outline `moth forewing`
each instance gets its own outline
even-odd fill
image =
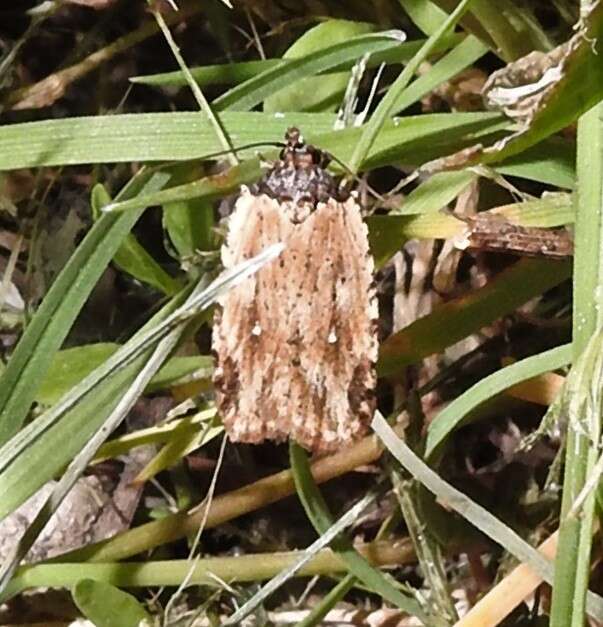
[[[256,443],[269,439],[279,441],[291,437],[307,449],[320,452],[336,450],[365,434],[374,413],[375,366],[378,348],[376,332],[377,306],[373,285],[373,262],[368,249],[367,229],[363,222],[359,205],[353,197],[343,200],[332,198],[314,203],[300,200],[270,198],[266,193],[253,194],[244,188],[230,219],[228,236],[222,251],[222,259],[226,269],[255,254],[279,240],[287,246],[281,256],[222,297],[215,321],[213,344],[217,359],[215,379],[217,405],[231,440]]]

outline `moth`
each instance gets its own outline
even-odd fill
[[[286,144],[278,160],[254,188],[242,188],[228,223],[228,234],[220,255],[225,269],[253,256],[272,243],[283,242],[286,247],[280,257],[225,294],[219,302],[214,321],[213,348],[216,359],[214,378],[217,407],[232,442],[260,443],[268,439],[279,442],[291,438],[310,451],[326,453],[347,445],[367,433],[375,408],[378,309],[373,278],[373,264],[361,210],[354,196],[344,192],[326,169],[329,160],[324,153],[305,143],[298,130],[293,128],[286,133]]]

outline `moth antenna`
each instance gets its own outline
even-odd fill
[[[252,148],[265,146],[278,147],[284,148],[287,145],[283,142],[273,141],[262,141],[260,142],[252,142],[241,146],[234,149],[226,149],[213,153],[203,156],[203,159],[209,159],[221,156],[228,154],[234,153]]]
[[[386,202],[386,199],[369,185],[368,183],[356,174],[341,160],[331,153],[327,151],[323,151],[328,158],[328,159],[333,161],[342,167],[357,183],[361,183],[366,186],[367,189],[372,196],[381,202]]]

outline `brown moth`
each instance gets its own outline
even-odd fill
[[[221,297],[215,319],[213,343],[217,363],[214,378],[217,406],[231,441],[257,443],[267,440],[282,441],[290,437],[309,450],[320,452],[334,451],[366,434],[374,412],[378,342],[376,332],[378,311],[373,282],[373,263],[359,205],[353,197],[344,198],[332,176],[324,168],[327,162],[324,154],[304,143],[297,129],[289,129],[281,158],[253,190],[243,188],[229,219],[229,232],[221,253],[225,270],[257,254],[270,244],[282,242],[287,246],[281,256]]]

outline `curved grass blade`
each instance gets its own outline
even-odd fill
[[[513,530],[499,520],[488,511],[442,479],[409,448],[404,441],[399,438],[379,412],[377,412],[372,424],[372,428],[389,451],[402,466],[442,502],[455,511],[519,560],[527,563],[542,579],[551,584],[553,580],[553,564],[537,550],[527,543]],[[587,605],[589,614],[597,620],[603,620],[603,598],[589,591]]]
[[[191,75],[200,87],[211,85],[235,85],[251,79],[262,72],[287,62],[279,58],[228,63],[189,68]],[[181,87],[188,84],[181,70],[161,73],[135,76],[128,78],[131,83],[153,86],[170,87]]]
[[[387,579],[385,575],[370,565],[354,548],[350,541],[343,537],[339,537],[332,542],[331,546],[345,562],[352,574],[372,591],[401,609],[410,613],[425,622],[427,618],[422,608],[416,600],[402,593]],[[294,442],[290,441],[290,457],[291,467],[298,495],[308,517],[319,535],[326,533],[333,523],[329,510],[313,478],[308,462],[306,452]]]
[[[54,356],[64,340],[80,310],[106,267],[142,213],[142,209],[123,216],[105,216],[95,223],[54,282],[20,340],[0,378],[0,446],[18,431],[35,397],[36,392],[47,371]],[[123,191],[121,196],[126,198],[134,196],[142,191],[155,191],[163,186],[169,179],[169,174],[156,173],[150,177],[144,173],[137,176]]]
[[[245,111],[249,110],[280,89],[288,86],[294,81],[322,72],[347,62],[352,62],[368,53],[380,51],[400,45],[404,41],[405,37],[401,31],[391,31],[382,33],[373,33],[354,37],[345,42],[337,44],[267,70],[251,79],[235,87],[213,101],[212,105],[219,110],[234,110]]]
[[[196,434],[207,431],[208,422],[216,416],[216,409],[208,409],[180,419],[172,420],[166,423],[128,433],[105,442],[98,450],[93,461],[97,462],[122,455],[134,448],[146,444],[156,444],[168,442],[187,434]]]
[[[254,78],[265,71],[289,64],[292,60],[280,58],[272,58],[263,60],[238,62],[197,67],[191,67],[190,72],[197,83],[202,87],[209,85],[235,85]],[[392,64],[405,63],[415,55],[425,41],[420,39],[407,42],[372,54],[367,63],[367,67],[378,67],[381,63]],[[129,79],[132,83],[170,87],[181,87],[188,84],[182,72],[178,71],[164,73],[136,76]],[[433,52],[438,53],[443,52],[456,45],[463,39],[463,35],[454,33],[441,39]],[[321,74],[328,80],[328,74],[351,69],[355,63],[356,59],[340,64]]]
[[[121,386],[126,386],[130,380],[124,373],[126,366],[136,360],[144,362],[147,350],[208,306],[226,289],[237,284],[279,255],[283,248],[282,244],[275,244],[265,249],[262,253],[222,274],[204,291],[191,297],[187,302],[169,313],[169,305],[162,318],[152,320],[113,356],[80,383],[59,402],[14,436],[0,451],[0,488],[4,497],[0,505],[0,519],[15,509],[49,478],[62,469],[71,457],[94,432],[94,420],[85,421],[79,413],[75,413],[80,423],[71,431],[69,423],[60,419],[82,401],[92,404],[92,409],[102,415],[101,406],[114,407],[115,397],[120,398],[112,384],[107,395],[88,394],[109,378],[126,376]],[[29,464],[35,454],[39,463],[48,468],[48,473],[31,473]],[[48,450],[57,451],[54,456],[48,457]],[[27,455],[22,454],[27,449]]]
[[[220,425],[213,426],[208,424],[201,430],[183,432],[172,437],[138,474],[132,481],[133,484],[146,482],[163,470],[173,466],[190,453],[200,448],[224,432],[224,428]]]
[[[430,458],[436,450],[445,440],[462,422],[469,413],[483,402],[516,384],[549,371],[564,367],[571,363],[572,357],[572,344],[566,344],[527,358],[506,367],[486,377],[467,390],[439,412],[429,426],[426,444],[425,455],[426,459]]]

